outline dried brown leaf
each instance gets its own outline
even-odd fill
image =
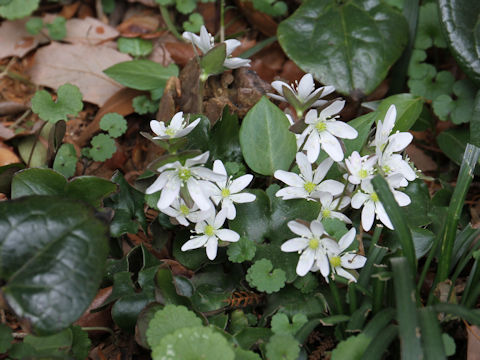
[[[22,57],[37,46],[42,43],[48,42],[48,39],[44,35],[40,34],[33,36],[26,31],[25,24],[29,19],[20,19],[22,20],[10,21],[4,21],[0,26],[0,59],[11,56],[15,56]]]
[[[98,20],[91,17],[87,17],[83,19],[71,19],[66,22],[67,35],[63,40],[67,42],[76,43],[81,43],[89,45],[95,45],[117,37],[119,33],[116,29]]]
[[[18,163],[22,161],[19,158],[12,149],[12,148],[7,146],[2,143],[0,143],[0,166],[3,166],[8,165],[14,163]]]
[[[110,97],[123,87],[103,73],[104,70],[111,66],[120,62],[131,60],[131,56],[119,52],[106,46],[94,46],[79,44],[61,44],[53,41],[51,44],[38,50],[35,56],[35,62],[30,71],[30,75],[33,82],[37,84],[47,86],[56,89],[67,82],[78,86],[83,95],[83,100],[102,106]]]
[[[471,325],[473,326],[467,326],[468,337],[467,360],[480,360],[480,330],[477,326]]]

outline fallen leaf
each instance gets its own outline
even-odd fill
[[[438,167],[437,163],[421,149],[412,144],[410,144],[405,150],[407,154],[415,165],[415,167],[424,172],[436,171]]]
[[[125,37],[137,37],[143,35],[152,34],[152,33],[156,34],[158,29],[160,25],[160,20],[157,16],[150,15],[137,14],[130,17],[117,26],[117,30]]]
[[[42,43],[48,42],[48,39],[44,35],[40,34],[33,36],[26,31],[25,24],[28,20],[27,18],[14,21],[4,21],[0,26],[0,59],[7,57],[14,56],[22,57],[37,46]]]
[[[92,17],[87,17],[83,19],[76,19],[78,18],[71,19],[66,22],[67,35],[63,40],[67,42],[76,43],[81,43],[89,45],[95,45],[117,37],[119,33],[116,29]]]
[[[20,159],[11,148],[7,146],[2,143],[0,143],[0,166],[3,166],[15,163],[18,163],[22,161]]]
[[[194,51],[191,44],[176,42],[168,42],[164,44],[164,45],[170,55],[171,59],[175,60],[175,63],[182,67],[186,65],[195,55]]]
[[[11,139],[11,138],[15,137],[15,132],[11,129],[7,127],[0,123],[0,139],[7,140]]]
[[[10,101],[2,101],[4,102],[0,102],[0,116],[3,115],[13,115],[26,110],[29,108],[27,106],[21,103]]]
[[[237,6],[248,21],[255,28],[268,37],[275,36],[276,34],[278,25],[272,17],[266,14],[261,12],[254,9],[252,2],[248,1],[240,0],[236,0],[235,2]]]
[[[156,4],[155,0],[128,0],[128,2],[133,3],[140,3],[146,6],[155,7],[157,6],[157,2]]]
[[[119,52],[106,46],[93,46],[81,44],[64,44],[53,42],[51,44],[40,49],[36,52],[34,64],[29,72],[32,82],[56,89],[67,82],[78,86],[83,96],[83,100],[101,106],[114,94],[123,87],[103,73],[104,70],[111,66],[120,62],[131,60],[131,56]],[[55,59],[54,63],[51,59]]]
[[[80,2],[75,2],[73,3],[68,5],[64,5],[59,15],[67,19],[69,19],[73,17],[78,10],[81,4]]]
[[[467,360],[480,360],[480,330],[477,326],[473,325],[469,326],[467,326],[468,340],[467,355]]]
[[[99,290],[96,296],[85,312],[75,323],[76,325],[84,327],[110,327],[112,324],[112,319],[110,313],[111,309],[110,305],[100,311],[93,312],[91,311],[101,306],[105,301],[111,295],[112,291],[112,286],[110,286]]]

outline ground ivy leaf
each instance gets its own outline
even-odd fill
[[[67,33],[66,26],[66,20],[65,18],[61,16],[57,16],[51,23],[46,24],[46,27],[48,31],[50,38],[57,41],[61,40],[65,38]]]
[[[433,45],[439,48],[445,48],[447,45],[443,36],[440,24],[438,9],[436,3],[428,3],[420,7],[417,32],[415,40],[414,47],[418,49],[427,49],[433,46]]]
[[[160,344],[153,349],[152,356],[153,360],[196,360],[200,359],[217,360],[234,360],[235,356],[234,351],[225,338],[219,333],[210,328],[197,326],[179,329],[172,334],[166,335],[162,340]]]
[[[112,138],[116,138],[124,134],[127,129],[127,122],[123,116],[117,113],[107,113],[101,118],[100,123],[100,128],[105,131],[107,131]]]
[[[37,9],[39,4],[40,0],[11,0],[8,4],[0,6],[0,16],[8,19],[9,20],[19,19],[27,16]]]
[[[230,244],[227,250],[227,254],[230,261],[237,263],[241,263],[245,261],[249,261],[253,259],[255,255],[256,249],[256,244],[252,241],[242,236],[237,242]]]
[[[67,120],[67,115],[76,116],[83,108],[82,95],[77,86],[70,84],[64,84],[57,89],[57,100],[54,102],[48,92],[44,90],[37,91],[31,101],[32,105],[32,111],[37,114],[38,114],[41,119],[53,123],[55,123],[60,120]]]
[[[272,317],[271,324],[272,331],[276,334],[288,334],[294,336],[297,332],[309,319],[303,314],[299,313],[294,315],[291,322],[286,314],[282,313],[277,313]]]
[[[403,15],[383,2],[375,2],[375,6],[368,2],[358,0],[342,2],[331,0],[310,0],[302,3],[295,13],[279,24],[278,31],[278,40],[285,52],[302,70],[312,73],[316,79],[323,83],[333,85],[341,94],[350,95],[355,91],[365,94],[371,93],[381,82],[386,76],[389,69],[402,53],[404,47],[408,40],[408,27]]]
[[[37,35],[42,29],[44,24],[42,18],[36,17],[32,17],[26,22],[25,26],[28,33],[32,35]]]
[[[162,309],[157,311],[149,324],[146,334],[148,344],[152,349],[158,346],[163,338],[167,335],[172,333],[179,329],[190,327],[197,327],[202,325],[201,319],[197,317],[195,313],[182,306],[178,306],[169,304]]]
[[[195,9],[197,5],[196,2],[196,0],[176,0],[176,8],[179,12],[183,14],[187,14],[192,13]]]
[[[448,71],[440,71],[435,76],[430,73],[425,77],[421,79],[412,79],[412,78],[408,80],[408,85],[412,94],[415,95],[422,96],[430,100],[433,100],[437,97],[443,94],[450,94],[453,85],[455,80],[452,74]]]
[[[76,169],[77,157],[75,149],[73,145],[65,143],[66,144],[62,144],[57,153],[53,165],[53,169],[68,178],[74,176]]]
[[[436,70],[434,66],[430,64],[423,62],[427,59],[427,54],[424,50],[414,49],[411,56],[408,70],[408,74],[411,79],[417,79],[432,78],[436,75]]]
[[[435,98],[432,103],[433,110],[438,117],[443,121],[447,120],[449,115],[453,109],[454,107],[454,102],[452,98],[448,95],[446,94],[442,94]]]
[[[5,235],[0,239],[0,276],[6,283],[1,289],[2,296],[18,316],[25,319],[39,335],[46,335],[62,330],[80,317],[95,296],[102,277],[108,251],[107,230],[104,224],[94,217],[93,209],[84,204],[67,198],[47,196],[31,196],[0,203],[0,213],[4,214],[0,219],[0,232]]]
[[[115,142],[113,138],[105,134],[98,134],[92,138],[91,142],[92,148],[89,149],[89,154],[94,161],[104,161],[112,157],[116,150]]]
[[[299,343],[293,336],[284,334],[274,334],[270,339],[266,347],[266,354],[268,359],[296,360],[298,357],[300,352]]]
[[[268,293],[272,293],[277,291],[285,286],[286,276],[284,271],[280,269],[273,270],[273,264],[268,259],[262,259],[257,261],[251,266],[247,272],[246,279],[252,287],[254,287],[261,291]]]
[[[143,115],[149,113],[153,113],[157,111],[158,109],[158,102],[153,101],[148,97],[145,95],[141,95],[136,97],[132,99],[132,105],[136,113]]]

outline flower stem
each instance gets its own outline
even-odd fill
[[[184,40],[180,34],[177,30],[170,17],[170,15],[167,8],[163,5],[159,5],[161,15],[166,24],[169,31],[178,39],[183,42]]]
[[[332,296],[334,301],[335,309],[335,313],[338,314],[344,314],[344,311],[338,290],[338,289],[334,281],[332,279],[329,281],[329,285]]]
[[[220,42],[224,42],[225,38],[224,16],[225,8],[225,0],[221,0],[220,3]]]

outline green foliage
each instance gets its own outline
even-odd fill
[[[101,118],[100,123],[100,128],[108,133],[112,138],[116,138],[124,134],[127,129],[127,122],[124,117],[117,113],[107,113]]]
[[[37,35],[42,29],[44,25],[43,22],[42,18],[35,17],[32,17],[26,22],[25,26],[27,31],[32,35]]]
[[[273,270],[273,265],[270,261],[266,259],[262,259],[255,262],[248,270],[246,277],[246,279],[251,286],[256,288],[260,291],[269,293],[276,292],[285,286],[286,277],[284,271],[280,269]]]
[[[140,38],[130,38],[120,37],[117,41],[117,47],[120,52],[129,54],[135,57],[141,57],[149,55],[153,50],[153,45],[151,41]]]
[[[77,158],[76,152],[74,146],[71,144],[63,144],[59,149],[55,158],[53,165],[53,169],[68,178],[74,175],[76,170]]]
[[[347,337],[349,338],[340,342],[332,352],[332,360],[340,360],[345,359],[358,360],[362,359],[363,355],[369,344],[371,340],[370,338],[363,334],[359,334],[361,335]]]
[[[276,334],[287,334],[295,336],[296,334],[308,320],[304,314],[299,313],[294,315],[291,322],[286,314],[278,313],[272,317],[271,324],[272,331]]]
[[[357,0],[345,2],[340,2],[333,0],[311,0],[303,2],[293,15],[280,23],[278,30],[278,40],[285,52],[302,70],[312,73],[315,78],[323,83],[335,86],[336,90],[342,94],[354,96],[371,93],[386,76],[389,69],[401,54],[407,42],[408,36],[408,29],[404,16],[383,2],[376,2],[374,6],[367,2]]]
[[[145,95],[141,95],[136,97],[132,100],[132,105],[136,113],[142,115],[156,112],[158,109],[158,101],[154,101],[149,98],[149,97]]]
[[[311,273],[307,273],[305,276],[301,277],[297,277],[293,284],[296,288],[300,290],[303,294],[308,294],[314,291],[319,286],[319,282],[315,275]]]
[[[107,14],[109,14],[113,12],[115,8],[115,0],[102,0],[102,5],[103,11]]]
[[[425,50],[433,46],[440,48],[445,48],[447,45],[444,39],[440,25],[438,10],[436,4],[431,2],[425,4],[420,7],[418,25],[414,47],[418,49],[423,49]]]
[[[91,143],[91,147],[88,152],[88,155],[95,161],[104,161],[112,157],[116,150],[115,140],[111,137],[105,134],[98,134],[92,138]]]
[[[190,32],[194,33],[198,33],[199,32],[202,25],[204,25],[204,20],[201,14],[197,13],[193,13],[189,15],[188,20],[183,22],[183,26],[184,30]]]
[[[204,82],[209,76],[218,74],[222,73],[224,69],[223,64],[226,58],[226,43],[220,43],[206,53],[200,60],[200,66],[202,70],[201,79]]]
[[[83,108],[82,95],[77,86],[69,84],[64,84],[57,89],[57,101],[53,101],[50,94],[46,90],[37,91],[31,101],[32,103],[32,111],[38,115],[43,120],[53,123],[63,120],[67,121],[67,115],[76,116]]]
[[[284,1],[268,0],[256,0],[252,2],[255,9],[262,12],[272,16],[281,16],[286,14],[288,10],[288,8],[285,2]]]
[[[274,334],[270,339],[266,347],[266,354],[268,359],[296,360],[300,352],[299,343],[295,338],[290,335],[282,334]]]
[[[454,124],[468,123],[472,119],[472,115],[474,106],[475,96],[477,90],[474,84],[467,79],[457,81],[453,86],[453,93],[456,98],[455,100],[447,94],[443,94],[435,98],[432,104],[434,111],[441,120],[446,120],[450,118]]]
[[[255,255],[256,250],[256,246],[254,242],[246,238],[242,237],[237,242],[230,244],[227,250],[227,254],[230,261],[237,263],[241,263],[245,261],[249,261],[253,259]]]
[[[45,25],[48,31],[49,36],[52,40],[56,40],[58,41],[63,39],[66,35],[66,20],[65,18],[61,16],[57,16],[52,22]]]
[[[4,4],[0,5],[0,17],[3,17],[9,20],[13,20],[18,19],[25,17],[29,15],[38,8],[40,0],[12,0]]]
[[[247,114],[244,119],[240,128],[240,143],[244,159],[249,167],[254,171],[263,175],[272,175],[278,169],[287,170],[294,158],[296,153],[296,146],[295,137],[293,133],[289,131],[289,124],[288,120],[283,112],[265,97],[262,98]]]
[[[0,326],[0,353],[6,353],[8,349],[9,349],[14,338],[13,337],[11,328],[9,327],[5,324],[1,323]]]

